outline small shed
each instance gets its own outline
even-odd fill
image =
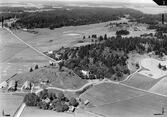
[[[87,105],[91,102],[89,100],[85,100],[84,103],[84,105]]]

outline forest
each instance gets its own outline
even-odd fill
[[[0,15],[0,22],[3,15],[4,19],[9,19],[16,16],[18,19],[18,21],[12,25],[14,29],[15,28],[26,28],[30,29],[35,28],[51,28],[49,29],[59,28],[65,26],[71,26],[84,25],[97,23],[102,22],[110,21],[119,19],[121,17],[125,17],[125,14],[129,14],[130,18],[129,16],[130,21],[136,21],[134,22],[144,23],[148,24],[153,25],[157,24],[161,19],[161,15],[160,14],[156,15],[145,14],[139,11],[133,9],[127,8],[114,8],[96,7],[70,7],[65,6],[61,8],[53,8],[51,7],[52,10],[48,11],[36,12],[27,12],[24,10],[37,10],[39,9],[32,7],[33,8],[16,7],[18,8],[12,7],[0,7],[0,12],[2,12]],[[166,16],[164,20],[167,20]],[[71,10],[66,10],[69,9]]]
[[[55,9],[51,11],[44,12],[40,12],[28,14],[20,18],[20,20],[15,23],[28,28],[48,28],[52,29],[61,27],[66,26],[72,26],[90,24],[102,22],[110,21],[119,19],[119,17],[123,17],[125,15],[123,14],[129,13],[133,15],[134,14],[141,13],[131,9],[121,9],[103,8],[91,8],[87,7],[83,8],[75,7],[70,10],[67,10],[63,8],[61,9]]]
[[[136,37],[132,37],[124,38],[120,36],[114,37],[107,37],[107,35],[103,35],[105,36],[101,36],[97,37],[98,41],[93,44],[79,47],[67,48],[61,48],[61,49],[57,51],[57,53],[62,55],[60,58],[64,60],[63,65],[68,68],[73,70],[79,76],[84,79],[95,79],[108,78],[112,80],[120,81],[123,80],[125,75],[129,75],[130,73],[129,68],[128,70],[127,64],[128,54],[133,51],[140,54],[152,52],[154,51],[156,55],[158,55],[162,58],[163,54],[167,54],[167,40],[165,39],[161,39],[161,40],[146,38]],[[82,74],[81,70],[89,71],[89,77]]]
[[[5,18],[3,19],[8,19],[14,17],[15,15],[18,19],[18,21],[12,26],[16,27],[29,28],[29,29],[36,28],[51,28],[49,29],[59,28],[65,26],[70,26],[83,25],[96,23],[110,21],[119,19],[120,17],[124,17],[125,14],[129,14],[131,19],[135,18],[136,19],[140,19],[141,21],[141,17],[145,16],[142,12],[135,10],[127,8],[118,8],[92,7],[69,7],[55,8],[51,8],[53,9],[49,11],[35,12],[25,12],[25,10],[29,10],[31,8],[26,8],[20,7],[16,8],[14,7],[10,8],[10,7],[5,8],[1,7],[0,12],[1,10],[2,14],[0,14],[0,21],[2,16]],[[36,10],[36,8],[32,8],[32,9]],[[154,21],[152,18],[150,21]],[[66,10],[66,9],[70,9],[71,10]],[[147,20],[145,21],[148,21],[148,17]]]

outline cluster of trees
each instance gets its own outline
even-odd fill
[[[158,66],[160,70],[161,69],[165,71],[167,70],[167,69],[166,65],[161,65],[159,62]]]
[[[164,33],[167,33],[167,26],[165,25],[157,25],[153,24],[155,25],[151,24],[153,25],[149,25],[148,29],[155,29],[156,31],[155,35],[153,35],[159,39],[166,39],[167,35],[164,35]]]
[[[125,30],[118,30],[120,31],[116,31],[116,34],[117,36],[122,35],[129,35],[129,31]]]
[[[69,99],[61,92],[56,95],[55,93],[49,93],[47,89],[45,89],[38,95],[37,95],[34,93],[30,93],[26,95],[25,96],[23,102],[28,106],[35,106],[41,109],[47,110],[51,110],[59,112],[64,112],[69,110],[69,106],[77,107],[79,104],[77,100],[73,97],[72,97]]]
[[[34,72],[32,71],[36,70],[40,67],[37,65],[35,65],[34,70],[33,70],[32,66],[29,71],[30,72]]]

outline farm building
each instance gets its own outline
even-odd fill
[[[69,106],[69,112],[74,112],[75,111],[75,107],[73,106]]]
[[[49,61],[49,65],[52,66],[57,66],[58,63],[57,62]]]
[[[8,91],[16,91],[17,89],[17,82],[15,80],[11,80],[10,82],[9,80]]]
[[[89,100],[85,100],[84,103],[84,105],[88,105],[90,103]]]
[[[42,102],[49,103],[50,101],[50,99],[48,98],[44,99],[43,98]]]
[[[53,51],[49,51],[48,54],[53,54]]]
[[[41,81],[40,84],[45,85],[49,83],[50,81],[47,79],[45,79]]]
[[[89,78],[90,72],[89,71],[81,70],[81,71],[84,77],[85,76]]]
[[[8,86],[6,85],[8,85],[6,81],[5,81],[0,84],[0,88],[4,88]]]
[[[29,90],[31,90],[32,86],[32,83],[29,81],[25,81],[22,87],[22,89]]]

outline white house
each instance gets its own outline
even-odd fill
[[[32,86],[32,83],[29,81],[25,81],[22,87],[22,89],[29,90],[31,90]]]
[[[0,84],[0,88],[4,88],[8,86],[6,85],[8,85],[6,81],[5,81]]]
[[[69,106],[69,112],[74,112],[75,111],[75,107],[73,106]]]
[[[48,98],[44,99],[43,98],[42,102],[49,103],[50,101],[50,99]]]
[[[81,70],[82,74],[87,77],[89,78],[90,72],[89,71]]]
[[[28,29],[24,28],[23,27],[23,31],[28,31]]]
[[[53,54],[53,51],[49,51],[48,54]]]

